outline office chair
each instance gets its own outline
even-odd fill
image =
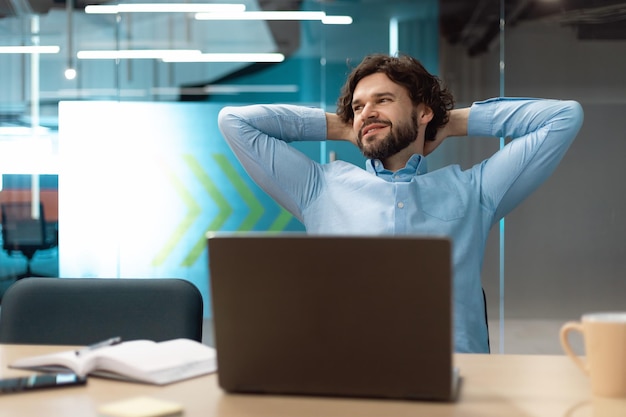
[[[86,345],[117,336],[123,340],[144,339],[160,341],[178,338],[187,338],[202,342],[203,302],[200,292],[194,284],[181,279],[32,278],[18,281],[10,286],[3,297],[0,318],[0,343],[70,345]]]
[[[33,218],[32,213],[32,202],[6,202],[1,204],[2,234],[3,249],[10,255],[16,253],[21,253],[26,259],[27,263],[25,272],[15,277],[19,279],[36,275],[31,270],[31,263],[34,256],[38,251],[52,248],[57,246],[57,241],[56,236],[48,236],[48,230],[45,218],[43,204],[39,203],[39,218]]]
[[[482,290],[484,309],[484,316],[486,324],[487,330],[487,344],[489,353],[491,353],[490,342],[489,327],[489,323],[487,307],[487,303],[486,294],[484,288]]]

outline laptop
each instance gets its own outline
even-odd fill
[[[227,392],[288,395],[307,395],[420,400],[454,401],[457,397],[459,378],[453,362],[451,242],[446,238],[417,237],[318,236],[295,234],[208,235],[209,268],[219,386]]]

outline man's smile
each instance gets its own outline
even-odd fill
[[[390,126],[390,124],[388,123],[381,123],[376,122],[368,124],[361,129],[361,138],[363,139],[367,137],[368,136],[372,136],[374,135],[380,130]]]

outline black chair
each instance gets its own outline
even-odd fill
[[[2,234],[3,249],[10,255],[17,253],[21,254],[27,259],[26,271],[15,278],[20,279],[26,277],[35,276],[31,270],[31,262],[34,256],[38,251],[52,248],[57,246],[57,236],[49,234],[44,211],[43,204],[39,204],[39,214],[38,218],[32,215],[32,202],[6,202],[1,204]]]
[[[484,288],[482,290],[484,308],[484,312],[485,312],[484,316],[486,324],[487,330],[487,344],[489,353],[491,353],[490,345],[489,324],[487,308],[487,303],[486,294]]]
[[[19,280],[10,286],[3,297],[0,315],[0,343],[27,344],[86,345],[117,336],[123,340],[144,339],[160,341],[178,338],[187,338],[202,342],[203,302],[200,292],[195,285],[183,279],[39,278]]]

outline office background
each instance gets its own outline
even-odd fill
[[[545,352],[557,349],[556,331],[561,323],[589,310],[626,309],[623,197],[625,132],[620,123],[626,107],[626,41],[626,2],[561,0],[433,1],[346,0],[342,1],[236,1],[250,10],[290,10],[325,11],[327,15],[352,17],[352,24],[330,26],[319,21],[197,21],[188,13],[87,15],[82,3],[31,3],[3,0],[0,5],[0,46],[60,45],[58,54],[0,54],[0,172],[3,176],[1,199],[42,198],[50,222],[58,221],[59,246],[34,255],[32,270],[55,276],[177,276],[194,282],[208,297],[207,255],[200,236],[207,230],[301,230],[301,226],[288,216],[249,181],[223,144],[215,126],[216,110],[224,104],[262,102],[289,102],[321,106],[331,111],[348,68],[345,61],[358,62],[366,53],[402,51],[416,56],[448,84],[460,105],[498,95],[547,97],[579,100],[585,109],[585,123],[579,136],[554,176],[491,232],[482,277],[488,301],[493,351]],[[213,53],[282,52],[286,59],[280,63],[236,62],[164,62],[159,59],[77,59],[79,50],[187,49],[191,48]],[[501,142],[496,137],[451,140],[430,157],[432,166],[450,163],[473,165],[497,150]],[[317,160],[345,159],[361,165],[362,159],[351,147],[338,144],[308,144],[302,149]],[[3,252],[0,263],[4,286],[24,270],[24,258]],[[68,66],[78,71],[72,81],[63,76]],[[49,10],[32,14],[28,7]]]

